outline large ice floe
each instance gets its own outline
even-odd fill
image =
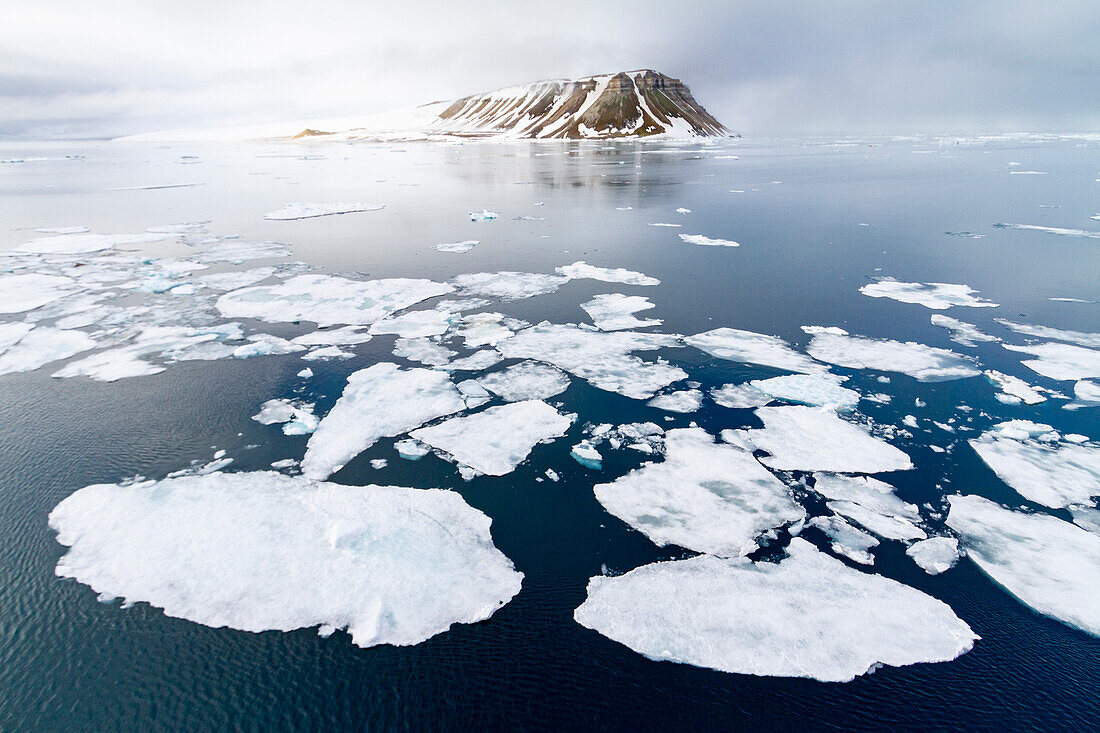
[[[642,286],[652,286],[660,284],[660,280],[642,273],[621,268],[605,268],[590,265],[583,261],[578,261],[569,265],[556,268],[557,273],[571,279],[593,279],[605,282]]]
[[[505,401],[512,402],[531,400],[543,400],[561,393],[569,386],[569,378],[557,368],[541,363],[528,361],[510,366],[500,371],[491,373],[478,378],[478,383],[487,390],[498,395]]]
[[[525,459],[536,444],[564,435],[572,420],[544,402],[537,400],[529,400],[491,408],[475,414],[451,419],[435,425],[410,432],[410,436],[450,455],[460,464],[482,474],[498,476],[508,474]]]
[[[452,292],[451,286],[429,280],[400,278],[360,281],[337,276],[317,274],[297,275],[279,284],[246,288],[229,292],[218,298],[216,307],[224,316],[248,318],[271,322],[311,321],[321,326],[343,325],[369,325],[403,309],[429,298]]]
[[[615,293],[598,295],[581,306],[589,315],[598,329],[605,331],[613,331],[662,325],[661,319],[638,319],[633,313],[654,308],[654,304],[643,296],[631,296]]]
[[[351,374],[342,395],[321,422],[310,439],[302,463],[303,474],[314,479],[324,479],[342,467],[346,462],[371,446],[380,438],[401,435],[431,420],[466,409],[460,394],[444,372],[426,369],[401,369],[393,363],[379,363]]]
[[[58,561],[56,574],[88,585],[104,599],[120,598],[161,608],[166,615],[207,625],[254,632],[318,627],[323,635],[345,628],[357,646],[417,644],[457,624],[484,621],[519,592],[523,575],[492,544],[489,518],[468,505],[455,492],[378,486],[343,486],[269,472],[202,475],[125,485],[103,484],[84,487],[60,503],[50,514],[49,523],[69,552]]]
[[[659,546],[673,544],[693,550],[726,556],[744,555],[758,549],[757,537],[768,530],[804,519],[804,511],[792,498],[786,486],[756,461],[752,453],[741,448],[718,443],[700,427],[669,430],[665,436],[666,455],[663,461],[648,463],[610,483],[595,485],[595,496],[609,512],[643,533]]]
[[[758,407],[754,413],[764,422],[764,429],[746,431],[747,439],[756,447],[770,454],[760,460],[766,465],[777,470],[824,471],[846,473],[874,473],[911,469],[913,465],[905,453],[882,440],[872,436],[865,427],[842,420],[831,409],[806,406]]]
[[[982,460],[1008,485],[1028,500],[1053,508],[1064,508],[1073,505],[1091,505],[1093,497],[1100,496],[1100,447],[1095,444],[1078,444],[1059,440],[1059,436],[1050,426],[1026,421],[1011,421],[1001,424],[968,442]]]
[[[358,203],[339,203],[288,203],[281,208],[264,215],[264,219],[281,221],[302,219],[333,215],[380,210],[384,208],[384,204]]]
[[[647,362],[631,354],[635,351],[647,351],[679,345],[679,336],[624,331],[606,332],[585,329],[572,324],[552,324],[544,322],[518,332],[512,337],[499,343],[497,348],[506,358],[531,359],[552,364],[591,383],[595,387],[637,399],[648,399],[658,390],[687,377],[687,373],[678,367],[663,363]]]
[[[58,300],[76,292],[75,281],[66,276],[32,273],[0,276],[0,313],[10,314],[27,312]]]
[[[573,614],[579,623],[623,644],[649,658],[679,662],[728,672],[766,676],[803,677],[826,681],[849,681],[882,665],[896,666],[951,660],[970,650],[978,637],[946,604],[913,588],[884,577],[855,570],[795,537],[787,548],[788,556],[777,564],[703,555],[685,560],[651,564],[617,577],[597,577],[590,579],[587,599]]]
[[[1049,342],[1040,344],[1020,346],[1003,343],[1004,349],[1033,355],[1038,358],[1021,361],[1025,366],[1042,375],[1055,380],[1064,381],[1077,380],[1100,377],[1100,350],[1081,347],[1076,345]]]
[[[865,285],[859,291],[869,297],[893,299],[903,303],[918,304],[934,310],[944,310],[954,306],[981,307],[1000,307],[997,303],[975,297],[976,291],[964,284],[934,283],[915,283],[901,282],[888,277],[876,282]]]
[[[900,499],[889,484],[870,477],[855,477],[816,472],[813,490],[827,499],[827,508],[855,522],[876,535],[889,540],[910,541],[926,538],[926,533],[916,525],[922,520],[918,508]]]
[[[980,496],[949,496],[950,509],[946,522],[959,536],[968,556],[991,579],[1025,604],[1040,613],[1052,617],[1095,636],[1100,636],[1100,591],[1096,582],[1100,575],[1100,536],[1072,524],[1050,516],[1009,510]]]
[[[567,276],[506,271],[493,273],[482,272],[458,275],[449,281],[464,293],[498,298],[502,300],[516,300],[554,292],[570,280]]]
[[[1044,326],[1020,323],[998,318],[996,322],[1012,331],[1029,336],[1067,342],[1094,349],[1100,348],[1100,333],[1084,332],[1060,329]]]
[[[5,331],[10,333],[19,329],[3,328],[8,324],[0,325],[0,375],[16,372],[33,371],[51,362],[68,358],[95,347],[96,343],[91,337],[81,331],[42,327],[29,328],[17,341],[5,347]],[[10,324],[12,326],[20,326],[24,324]]]
[[[903,342],[821,332],[814,335],[807,348],[807,352],[817,360],[853,369],[870,369],[903,373],[922,381],[942,381],[975,376],[981,373],[970,360],[949,350],[929,346],[913,342]]]
[[[986,334],[974,325],[938,313],[931,316],[931,324],[950,330],[950,339],[961,345],[969,347],[976,347],[978,342],[1000,342],[1000,338]]]
[[[97,352],[67,364],[52,375],[59,378],[85,376],[101,381],[115,381],[120,379],[157,374],[165,370],[165,366],[149,360],[156,357],[167,362],[197,360],[213,360],[238,356],[242,358],[260,353],[237,353],[238,347],[223,342],[227,340],[241,340],[243,336],[240,324],[226,323],[221,325],[205,327],[171,326],[145,326],[125,335],[118,346]],[[271,342],[268,346],[274,346],[279,342]],[[254,348],[262,348],[251,342]]]
[[[793,374],[748,382],[750,387],[771,398],[806,405],[823,406],[838,410],[846,410],[854,408],[860,400],[860,393],[842,386],[844,378],[825,372],[810,374]]]
[[[744,330],[729,328],[719,328],[683,338],[686,343],[716,357],[733,361],[767,366],[793,372],[812,373],[826,370],[825,366],[794,350],[780,338]]]

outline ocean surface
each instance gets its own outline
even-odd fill
[[[779,337],[801,352],[812,338],[801,326],[835,326],[854,334],[950,349],[990,368],[1062,394],[1035,405],[1004,403],[984,376],[923,383],[903,374],[835,367],[861,395],[889,395],[889,402],[859,401],[857,414],[895,430],[886,440],[908,454],[916,468],[883,475],[902,499],[920,507],[929,533],[943,533],[944,496],[962,492],[1068,519],[1069,513],[1027,502],[992,472],[966,443],[994,425],[1014,418],[1044,423],[1061,433],[1100,441],[1100,407],[1065,410],[1075,383],[1041,377],[995,340],[963,347],[929,317],[941,312],[1015,345],[1030,342],[994,319],[1087,333],[1100,331],[1100,238],[1100,156],[1097,138],[1019,137],[955,139],[645,142],[159,145],[88,142],[0,146],[0,251],[46,236],[34,228],[88,227],[93,234],[130,234],[182,222],[200,222],[206,236],[285,243],[291,257],[212,267],[213,273],[294,261],[356,279],[407,277],[444,281],[463,273],[509,271],[548,273],[574,262],[637,271],[661,280],[651,288],[573,279],[552,292],[484,307],[530,323],[589,323],[580,304],[603,292],[646,296],[656,306],[637,315],[663,320],[656,332],[689,335],[725,326]],[[660,547],[601,507],[592,490],[657,457],[604,445],[602,470],[587,469],[569,455],[589,424],[652,421],[667,429],[695,424],[709,432],[762,426],[752,410],[722,408],[707,398],[695,413],[666,412],[576,378],[550,403],[578,416],[564,437],[537,446],[511,474],[465,479],[440,456],[403,461],[385,437],[331,476],[334,483],[450,489],[491,518],[492,542],[524,575],[520,592],[484,622],[458,625],[417,645],[360,648],[342,631],[322,639],[316,627],[253,633],[172,618],[147,603],[100,602],[88,586],[54,573],[66,550],[46,521],[53,507],[82,487],[140,476],[156,480],[227,452],[226,472],[259,471],[282,459],[301,459],[308,439],[250,419],[267,399],[291,398],[315,403],[318,417],[333,407],[351,373],[382,361],[419,367],[393,355],[395,335],[348,347],[352,358],[303,362],[301,353],[168,363],[160,373],[111,381],[51,377],[65,362],[0,376],[0,728],[7,730],[611,729],[616,730],[845,729],[1096,730],[1100,725],[1100,639],[1021,604],[965,557],[943,575],[927,575],[891,540],[876,546],[873,565],[848,565],[897,580],[944,602],[981,638],[954,661],[881,668],[845,683],[731,673],[648,658],[574,621],[590,578],[696,554],[673,545]],[[715,358],[694,348],[666,348],[639,356],[680,366],[705,392],[722,384],[781,375],[783,370]],[[935,309],[859,292],[878,279],[967,285],[1000,307]],[[289,221],[262,218],[290,202],[366,202],[386,204],[382,210]],[[172,239],[117,247],[147,256],[185,258],[202,244]],[[312,330],[312,324],[234,321],[288,339]],[[739,247],[689,245],[679,233],[737,241]],[[436,243],[478,240],[466,253],[436,251]],[[802,536],[828,553],[826,536],[809,528]],[[997,224],[1080,230],[1069,235]],[[494,220],[472,222],[469,212],[498,212]]]

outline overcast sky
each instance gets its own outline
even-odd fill
[[[108,136],[167,128],[288,120],[377,112],[529,81],[649,67],[683,79],[703,105],[730,127],[751,135],[1100,129],[1100,0],[750,1],[635,0],[620,2],[558,0],[458,1],[284,0],[2,0],[0,19],[0,137]]]

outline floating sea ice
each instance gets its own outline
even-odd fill
[[[74,293],[76,284],[71,278],[55,275],[30,273],[0,276],[0,313],[7,314],[27,312],[58,300]]]
[[[169,361],[202,360],[226,358],[233,354],[234,347],[220,342],[229,339],[236,340],[241,338],[240,324],[223,324],[217,327],[195,328],[172,326],[154,326],[142,328],[121,346],[102,351],[68,364],[51,376],[59,378],[86,376],[101,381],[114,381],[125,378],[156,374],[163,371],[165,367],[149,362],[141,357],[159,356]]]
[[[758,463],[750,451],[714,442],[713,438],[700,428],[669,430],[665,435],[666,456],[663,462],[648,463],[610,483],[594,486],[596,497],[609,512],[643,533],[659,546],[674,544],[696,551],[731,556],[747,554],[758,548],[756,537],[767,530],[801,520],[805,511],[792,499],[786,486]]]
[[[849,681],[882,665],[897,666],[950,660],[970,650],[978,636],[941,601],[888,578],[855,570],[796,536],[788,547],[788,557],[777,564],[703,555],[685,560],[649,564],[618,577],[597,576],[589,581],[587,600],[573,613],[576,621],[654,660],[667,660],[729,672],[765,676],[804,677],[825,681]]]
[[[303,474],[311,478],[324,479],[339,469],[349,460],[368,448],[381,437],[400,435],[429,421],[465,409],[465,405],[458,391],[445,373],[427,369],[401,369],[393,363],[379,363],[350,375],[342,396],[322,420],[309,442],[302,463]]]
[[[435,310],[411,311],[410,312],[386,318],[371,325],[369,332],[376,335],[385,334],[395,334],[404,338],[417,338],[444,334],[451,326],[445,314]]]
[[[500,214],[486,209],[470,212],[469,214],[471,222],[481,222],[494,220],[499,218]]]
[[[97,342],[81,331],[60,329],[49,327],[36,327],[23,335],[17,342],[0,352],[0,375],[17,372],[33,371],[51,362],[68,358],[95,347]],[[3,331],[0,331],[0,341],[4,340]]]
[[[1019,378],[994,370],[985,370],[983,373],[989,381],[1000,390],[996,396],[998,400],[1007,404],[1017,404],[1022,403],[1030,405],[1045,402],[1046,398],[1038,390]]]
[[[382,210],[385,204],[355,203],[342,203],[288,203],[278,210],[270,212],[264,215],[264,219],[271,220],[294,220],[350,213]]]
[[[500,362],[502,358],[499,352],[493,349],[484,349],[475,352],[467,357],[460,358],[438,366],[450,372],[459,371],[481,371],[495,365]]]
[[[385,468],[388,464],[388,460],[383,458],[373,459],[370,462],[373,469],[378,470]]]
[[[498,476],[508,474],[525,459],[536,444],[564,435],[572,421],[549,405],[536,399],[490,408],[472,415],[450,419],[439,424],[413,431],[410,436],[449,454],[458,462],[483,474]]]
[[[1078,409],[1084,407],[1093,407],[1100,406],[1100,383],[1086,380],[1078,380],[1074,386],[1074,390],[1076,401],[1063,405],[1063,409]]]
[[[1000,307],[995,303],[974,297],[973,293],[977,292],[966,285],[943,283],[913,283],[901,282],[888,277],[860,287],[860,292],[868,296],[878,298],[889,298],[905,303],[919,304],[934,310],[942,310],[955,306],[982,307]]]
[[[307,367],[298,372],[296,375],[301,378],[313,378],[314,374],[311,368]]]
[[[569,386],[569,378],[558,369],[552,366],[538,362],[526,361],[511,366],[501,371],[492,373],[479,378],[478,382],[486,389],[498,395],[507,402],[516,402],[530,400],[544,400],[561,393]]]
[[[544,322],[520,332],[499,344],[498,349],[507,358],[530,359],[549,363],[588,381],[597,388],[615,392],[636,399],[648,399],[658,390],[688,376],[681,368],[662,363],[646,362],[630,353],[636,351],[647,351],[679,345],[679,337],[674,335],[627,332],[602,332],[583,329],[571,324],[552,324]]]
[[[602,456],[594,445],[589,440],[583,440],[571,448],[570,455],[581,465],[594,470],[602,470]]]
[[[279,355],[304,351],[306,347],[288,340],[265,334],[249,336],[249,342],[235,348],[232,353],[233,357],[239,359],[251,358],[256,356]]]
[[[655,307],[647,298],[640,296],[629,296],[616,293],[599,295],[580,306],[589,314],[597,328],[603,331],[612,331],[661,325],[662,319],[638,319],[632,314]]]
[[[569,278],[559,275],[552,275],[536,273],[525,273],[505,271],[494,273],[472,273],[459,275],[451,279],[451,283],[465,293],[494,297],[503,300],[517,300],[553,292],[567,282]]]
[[[13,346],[29,332],[34,328],[34,324],[22,322],[13,322],[9,323],[0,323],[0,355],[9,348]]]
[[[1062,228],[1034,225],[1018,224],[998,223],[993,225],[998,228],[1022,230],[1034,230],[1062,236],[1090,238],[1100,238],[1100,232],[1068,228]]]
[[[349,359],[355,356],[354,352],[347,351],[338,346],[327,346],[312,349],[301,358],[307,361],[314,361],[340,359]]]
[[[1022,346],[1003,344],[1004,349],[1035,355],[1037,359],[1023,360],[1022,364],[1042,375],[1055,380],[1064,381],[1077,380],[1100,377],[1100,350],[1084,348],[1080,346],[1047,342],[1040,344]]]
[[[90,228],[86,226],[71,226],[67,227],[41,227],[33,229],[37,233],[58,234],[61,235],[86,233],[90,231]]]
[[[977,342],[1000,342],[999,338],[986,334],[975,326],[941,314],[932,314],[931,323],[936,326],[948,329],[951,333],[950,339],[964,346],[971,347],[977,346]]]
[[[872,436],[865,427],[841,420],[831,409],[805,406],[756,408],[755,414],[764,422],[764,429],[747,431],[748,438],[756,447],[772,455],[760,459],[764,464],[777,470],[824,471],[855,473],[873,473],[912,469],[912,463],[906,454],[882,440]]]
[[[975,376],[981,373],[968,358],[947,350],[916,343],[824,333],[819,333],[813,337],[806,351],[817,360],[853,369],[871,369],[904,373],[920,381],[942,381]]]
[[[486,345],[493,345],[513,335],[513,328],[522,328],[529,325],[525,322],[510,318],[501,313],[489,312],[472,314],[463,318],[463,326],[457,333],[464,338],[465,345],[470,348],[474,348]]]
[[[418,461],[430,452],[430,447],[418,441],[411,439],[403,439],[394,443],[394,447],[401,458],[412,461]]]
[[[154,233],[110,235],[83,233],[36,238],[18,247],[13,251],[43,254],[85,254],[113,248],[120,245],[144,244],[164,240],[167,235]]]
[[[104,597],[117,597],[162,608],[166,615],[207,625],[253,632],[311,627],[346,628],[356,646],[366,647],[381,644],[408,645],[419,643],[459,623],[474,623],[488,618],[519,591],[523,575],[492,544],[489,518],[449,491],[321,483],[271,472],[204,475],[126,485],[101,484],[83,488],[60,503],[50,514],[49,523],[69,552],[59,560],[55,574],[85,584]]]
[[[364,343],[371,340],[372,336],[354,325],[340,328],[316,330],[294,338],[292,342],[306,347],[321,346],[340,346]]]
[[[679,234],[680,239],[686,243],[695,245],[708,246],[740,247],[739,243],[734,241],[718,238],[713,238],[702,235],[692,234]]]
[[[442,366],[447,364],[449,359],[457,353],[426,338],[417,338],[413,339],[399,338],[395,341],[394,355],[403,357],[409,360],[432,366]]]
[[[910,556],[918,566],[931,575],[937,575],[950,569],[955,565],[959,557],[958,540],[952,537],[934,537],[916,542],[906,550],[906,554]]]
[[[684,338],[684,342],[716,357],[738,362],[758,364],[794,372],[811,373],[826,371],[826,367],[795,351],[781,339],[776,337],[743,330],[728,328],[719,328]]]
[[[1095,636],[1100,636],[1100,597],[1097,593],[1096,579],[1100,576],[1100,537],[1073,524],[1045,515],[1012,511],[978,496],[949,496],[950,510],[946,522],[959,536],[968,556],[991,579],[1025,604],[1040,613],[1052,617]]]
[[[999,426],[968,442],[982,460],[996,473],[999,478],[1025,498],[1055,509],[1076,505],[1091,505],[1093,496],[1100,496],[1100,446],[1093,444],[1075,444],[1042,438],[1053,437],[1044,432],[1037,441],[1025,432]],[[1032,425],[1024,421],[1012,421],[1009,425]],[[1033,424],[1041,429],[1050,427]]]
[[[1100,333],[1094,333],[1065,330],[1044,326],[1040,326],[1013,322],[1006,319],[997,318],[996,322],[1013,331],[1035,337],[1067,342],[1094,349],[1100,348]]]
[[[226,291],[247,287],[259,283],[275,274],[275,267],[264,267],[238,272],[228,272],[205,275],[195,279],[196,284],[215,290]]]
[[[891,540],[908,541],[926,538],[926,533],[916,525],[921,519],[917,507],[900,499],[889,484],[870,477],[853,477],[821,473],[816,473],[813,490],[828,499],[827,505],[829,509],[854,521],[878,536]]]
[[[457,383],[456,387],[462,396],[467,409],[475,409],[491,400],[491,396],[489,392],[474,379],[467,379]]]
[[[457,253],[465,253],[470,251],[474,247],[479,244],[479,240],[465,240],[458,242],[436,244],[434,248],[438,251],[442,252]]]
[[[860,400],[860,394],[853,390],[840,386],[845,379],[825,372],[810,374],[796,374],[776,377],[763,380],[754,380],[749,383],[750,387],[772,398],[805,405],[828,407],[835,410],[846,410],[854,408]]]
[[[188,259],[204,264],[225,263],[237,265],[249,260],[288,257],[291,253],[290,248],[283,244],[275,242],[262,242],[231,241],[219,243],[202,251],[189,255]]]
[[[659,280],[642,273],[621,268],[605,268],[589,265],[582,260],[569,265],[556,268],[556,272],[571,279],[593,279],[605,282],[642,286],[651,286],[660,284]]]
[[[653,223],[649,223],[649,226],[658,227],[662,227],[677,228],[682,227],[682,224],[675,223],[655,222]]]
[[[257,286],[229,292],[217,299],[217,307],[226,317],[242,317],[274,322],[312,321],[320,326],[348,325],[367,325],[426,299],[451,292],[451,286],[429,280],[396,278],[366,281],[356,281],[341,277],[317,274],[297,275],[277,285]]]
[[[719,406],[735,409],[749,409],[766,405],[773,400],[770,396],[747,384],[734,384],[730,383],[711,390],[709,395]]]
[[[703,393],[697,389],[689,389],[661,394],[649,400],[646,404],[651,407],[678,413],[688,413],[697,411],[702,405]]]
[[[193,187],[205,185],[205,182],[187,182],[183,183],[168,183],[133,186],[108,188],[107,191],[128,191],[151,190],[171,189],[176,188]]]
[[[281,424],[283,433],[287,435],[303,435],[312,433],[316,430],[319,420],[313,413],[313,405],[284,399],[271,399],[261,405],[261,411],[251,418],[264,425]]]
[[[861,564],[870,565],[874,563],[874,558],[868,550],[879,545],[879,541],[872,536],[856,528],[839,516],[819,516],[810,519],[810,525],[818,528],[829,538],[832,549],[839,554]]]

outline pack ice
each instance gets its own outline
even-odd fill
[[[64,276],[32,273],[0,276],[0,313],[7,314],[21,313],[30,311],[70,295],[76,291],[75,282],[70,278]]]
[[[592,577],[586,601],[573,613],[578,622],[652,659],[673,661],[728,672],[766,676],[800,677],[839,682],[851,680],[882,665],[903,666],[917,663],[949,661],[970,650],[978,637],[946,604],[917,590],[881,576],[860,572],[821,552],[801,538],[791,540],[787,557],[777,564],[703,555],[685,560],[651,564],[617,577]]]
[[[1063,381],[1087,379],[1100,377],[1100,350],[1087,348],[1075,345],[1048,342],[1035,345],[1020,346],[1003,343],[1004,349],[1033,355],[1038,358],[1021,361],[1025,366],[1042,375],[1055,380]]]
[[[684,342],[713,356],[737,362],[749,363],[772,367],[792,372],[809,373],[824,371],[826,367],[795,351],[782,340],[776,337],[743,330],[728,328],[721,328],[687,337]]]
[[[561,393],[569,386],[569,378],[555,367],[542,363],[527,361],[507,367],[503,370],[482,376],[477,380],[485,389],[498,395],[505,401],[512,402],[531,400],[543,400]]]
[[[942,381],[975,376],[981,373],[970,360],[951,351],[912,342],[903,342],[821,332],[813,336],[806,351],[817,360],[853,369],[870,369],[903,373],[913,377],[919,381]]]
[[[196,475],[127,485],[103,484],[84,487],[60,503],[50,514],[49,523],[68,550],[58,563],[56,573],[89,586],[104,599],[117,597],[162,608],[166,615],[212,626],[255,632],[320,626],[323,634],[346,628],[356,646],[417,644],[457,624],[484,621],[519,592],[522,576],[492,544],[489,517],[470,507],[454,492],[378,486],[342,486],[269,472]]]

